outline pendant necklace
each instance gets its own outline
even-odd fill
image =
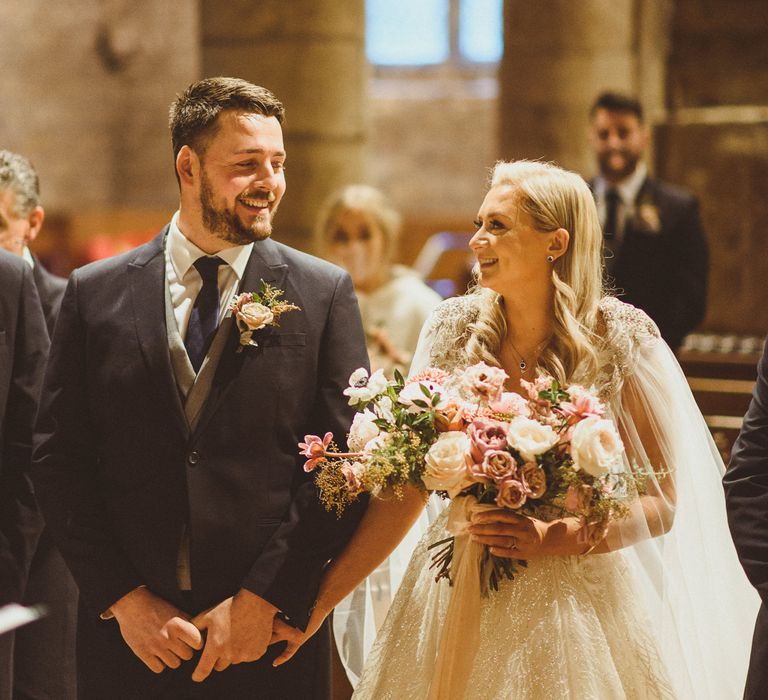
[[[509,338],[507,338],[511,348],[516,355],[519,359],[519,368],[523,374],[527,370],[529,366],[523,355],[519,352],[515,346]],[[534,353],[538,353],[543,346],[550,340],[547,338],[534,347]]]

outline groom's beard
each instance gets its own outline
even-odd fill
[[[224,207],[218,208],[214,202],[213,190],[203,170],[201,176],[200,202],[204,224],[209,231],[224,240],[235,245],[244,245],[269,238],[272,233],[272,218],[274,209],[266,219],[256,218],[251,226],[245,225],[236,213]]]

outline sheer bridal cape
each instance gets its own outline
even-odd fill
[[[646,314],[609,296],[601,302],[604,341],[601,350],[601,373],[596,385],[624,439],[629,468],[651,466],[655,471],[632,513],[609,539],[610,553],[538,558],[480,601],[478,619],[465,619],[468,640],[479,631],[476,644],[455,644],[447,651],[468,667],[468,676],[442,683],[435,668],[447,668],[441,638],[451,596],[461,595],[460,586],[434,581],[427,546],[449,535],[445,525],[461,498],[438,516],[418,543],[391,608],[368,657],[354,698],[375,700],[398,699],[576,698],[581,699],[668,698],[727,700],[742,697],[758,597],[745,578],[729,536],[720,480],[724,467],[676,359]],[[464,354],[469,325],[476,317],[480,295],[468,295],[441,303],[425,326],[411,372],[416,372],[431,364],[450,371],[469,364]],[[345,650],[362,649],[373,628],[364,608],[352,606],[336,629]]]

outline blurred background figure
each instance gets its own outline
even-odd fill
[[[400,231],[400,216],[381,191],[367,185],[355,184],[344,187],[331,195],[321,210],[316,229],[316,250],[322,256],[346,269],[351,275],[360,306],[372,370],[382,368],[390,379],[395,368],[406,374],[424,322],[441,299],[412,269],[394,263]],[[443,507],[439,498],[433,496],[427,507],[406,537],[382,564],[335,610],[333,629],[340,655],[351,683],[355,685],[362,669],[363,657],[349,654],[349,650],[369,650],[377,630],[383,622],[417,542]],[[365,611],[373,624],[359,630],[355,623],[363,618],[359,611]]]
[[[49,533],[43,530],[32,562],[24,598],[26,604],[44,603],[50,612],[44,620],[17,630],[15,643],[14,700],[45,698],[68,700],[75,697],[76,673],[74,656],[77,600],[77,588]],[[22,155],[0,149],[0,246],[25,260],[32,269],[32,277],[40,299],[48,333],[52,336],[67,281],[48,272],[29,248],[42,228],[45,213],[40,201],[39,177],[30,161]],[[41,674],[42,668],[49,669]]]
[[[357,294],[365,330],[372,370],[383,368],[390,378],[395,368],[407,372],[423,323],[442,297],[425,284],[413,270],[394,263],[400,231],[400,217],[381,191],[367,185],[355,184],[344,187],[330,196],[320,213],[316,231],[316,247],[319,254],[347,270],[351,276]]]
[[[39,178],[36,171],[29,160],[22,155],[6,150],[0,150],[0,246],[9,252],[24,258],[33,269],[33,277],[42,305],[49,333],[52,334],[55,321],[66,286],[66,280],[50,273],[42,266],[38,258],[31,252],[29,247],[41,230],[45,217],[45,212],[40,202]]]
[[[677,350],[686,335],[705,319],[708,267],[708,252],[696,198],[686,190],[650,177],[644,157],[649,138],[640,103],[630,96],[614,92],[604,92],[598,96],[591,109],[591,141],[599,172],[591,182],[603,227],[606,273],[621,299],[646,311],[657,324],[663,337],[673,350]]]
[[[22,600],[27,572],[42,525],[29,476],[33,428],[49,343],[39,299],[29,267],[18,258],[0,249],[0,606]],[[8,633],[0,636],[0,700],[10,700],[12,696],[14,634]],[[38,667],[38,673],[43,674],[51,666]]]

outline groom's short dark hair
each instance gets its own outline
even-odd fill
[[[281,124],[284,119],[284,106],[268,89],[238,78],[224,77],[215,77],[201,80],[190,85],[171,105],[169,124],[171,132],[174,162],[180,150],[184,145],[188,145],[200,155],[204,154],[208,140],[217,132],[217,119],[222,111],[232,109],[267,116],[274,116]]]

